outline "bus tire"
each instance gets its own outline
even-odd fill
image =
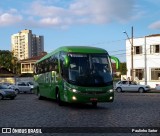
[[[95,107],[97,107],[97,102],[92,102],[92,106]]]
[[[59,106],[63,106],[63,103],[60,97],[60,93],[57,89],[56,94],[56,100]]]

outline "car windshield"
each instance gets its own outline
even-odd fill
[[[133,85],[137,85],[137,83],[133,81],[130,81],[130,84]]]
[[[31,85],[34,85],[34,83],[32,82],[27,82]]]
[[[4,85],[0,85],[0,89],[8,89],[8,86]]]
[[[68,78],[70,83],[81,86],[103,86],[110,85],[113,83],[112,80],[112,72],[110,60],[107,54],[73,54],[73,53],[68,55],[70,59],[69,73]]]

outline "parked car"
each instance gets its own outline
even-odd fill
[[[13,89],[9,89],[8,86],[4,85],[0,85],[0,100],[6,98],[14,99],[16,97],[16,93]]]
[[[23,81],[28,84],[29,84],[29,86],[33,89],[36,87],[36,83],[32,81]]]
[[[9,86],[13,84],[7,82],[3,82],[3,83],[0,84],[2,85],[4,85]]]
[[[133,81],[129,81],[125,80],[126,81],[120,81],[116,83],[115,89],[117,92],[130,91],[136,91],[141,93],[145,92],[150,91],[150,86],[149,85],[145,85],[137,84],[137,83]]]
[[[157,85],[155,88],[155,90],[160,91],[160,85]]]
[[[29,92],[27,93],[32,93],[32,89],[33,89],[30,85],[29,83],[23,82],[18,82],[14,85],[10,87],[13,88],[17,93],[21,93],[21,92],[25,93]]]

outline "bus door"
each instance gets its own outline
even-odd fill
[[[52,71],[51,74],[50,83],[49,87],[50,85],[50,93],[49,91],[51,98],[54,98],[55,100],[56,96],[56,87],[58,80],[57,81],[58,76],[56,71]]]

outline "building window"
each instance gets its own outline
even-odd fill
[[[150,52],[153,53],[160,53],[160,45],[151,45],[150,48]]]
[[[143,80],[144,76],[144,69],[135,69],[135,78],[136,76],[139,80]]]
[[[151,80],[160,80],[160,68],[151,68]]]
[[[134,54],[142,54],[142,46],[134,46]]]

